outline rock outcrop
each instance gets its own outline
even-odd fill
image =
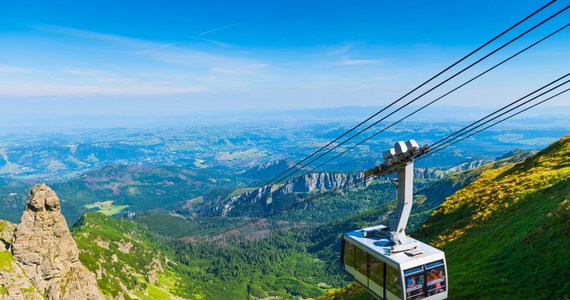
[[[450,168],[446,171],[451,172],[459,172],[467,170],[476,168],[488,163],[493,162],[493,160],[473,160],[475,161],[471,161],[460,164]]]
[[[9,222],[0,219],[0,299],[26,299],[43,300],[44,298],[35,288],[18,264],[14,260],[10,251],[10,247],[12,242],[16,226]]]
[[[328,173],[311,173],[290,181],[281,189],[283,194],[294,192],[310,192],[316,190],[322,190],[347,189],[356,187],[365,186],[364,175],[362,172],[350,173]]]
[[[290,162],[285,160],[275,160],[249,169],[242,173],[242,176],[246,178],[261,180],[267,180],[284,172],[290,168],[294,164]]]
[[[26,208],[23,213],[20,224],[17,225],[11,249],[13,259],[33,284],[35,288],[49,299],[105,299],[97,287],[95,276],[84,267],[79,260],[77,244],[72,237],[65,220],[61,212],[59,199],[53,190],[44,184],[38,184],[33,187],[30,193],[30,198]]]
[[[263,201],[267,204],[271,203],[275,197],[293,193],[305,192],[306,193],[318,190],[322,191],[342,189],[348,189],[358,187],[363,187],[367,185],[367,181],[364,180],[364,173],[360,172],[348,173],[337,173],[324,172],[320,173],[311,173],[294,179],[289,181],[283,185],[266,185],[258,189],[247,192],[241,195],[230,198],[228,202],[223,205],[216,208],[215,211],[221,211],[221,215],[225,215],[241,202],[247,201],[253,203]]]
[[[414,170],[414,178],[417,179],[440,179],[445,177],[445,173],[446,172],[431,168],[427,168],[415,167]]]

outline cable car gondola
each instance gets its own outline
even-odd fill
[[[413,194],[413,159],[429,151],[427,146],[420,148],[415,140],[410,140],[406,142],[397,142],[394,147],[384,153],[384,162],[376,167],[365,172],[365,176],[380,175],[387,175],[397,172],[398,176],[398,203],[389,227],[381,225],[361,229],[344,234],[342,239],[341,262],[342,269],[374,296],[379,299],[400,299],[404,300],[417,299],[425,299],[434,300],[447,298],[448,292],[447,272],[444,252],[410,237],[406,237],[405,230],[412,206]]]

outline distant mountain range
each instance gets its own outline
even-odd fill
[[[44,132],[51,130],[60,130],[72,127],[76,129],[113,128],[151,128],[176,126],[180,124],[194,124],[248,123],[252,120],[277,122],[288,121],[292,122],[331,121],[359,121],[384,108],[379,106],[342,107],[287,110],[257,110],[206,112],[198,112],[194,114],[178,115],[173,114],[167,115],[158,115],[154,113],[146,115],[128,116],[124,115],[110,116],[93,115],[87,112],[83,115],[75,113],[71,115],[51,115],[39,116],[35,115],[31,118],[6,116],[0,120],[0,134],[4,130],[12,131],[17,130],[40,130]],[[497,108],[444,105],[435,105],[429,110],[429,114],[420,114],[416,116],[417,120],[432,122],[436,120],[445,122],[452,121],[471,121],[479,118]],[[568,105],[560,105],[558,106],[539,106],[526,113],[522,118],[529,119],[542,118],[546,116],[556,123],[569,125],[567,121],[570,116],[570,110]],[[414,110],[419,107],[411,105],[409,110]],[[545,123],[540,126],[549,126],[554,125]]]

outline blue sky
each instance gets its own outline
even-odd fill
[[[14,115],[42,113],[121,115],[154,113],[167,115],[209,111],[245,110],[273,110],[354,106],[381,106],[392,101],[542,5],[545,1],[377,1],[13,1],[0,1],[0,100],[6,112]],[[568,72],[570,64],[570,30],[568,29],[441,103],[445,105],[471,106],[496,105],[510,101]],[[471,76],[563,25],[570,19],[570,13],[566,12],[559,17],[515,44],[473,72]],[[533,24],[567,4],[563,0],[533,20]],[[551,105],[569,105],[570,99],[562,97]]]

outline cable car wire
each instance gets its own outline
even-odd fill
[[[263,216],[257,217],[250,220],[220,231],[197,240],[190,244],[195,244],[210,240],[215,237],[220,236],[260,221],[260,220],[270,218],[274,216],[293,209],[298,206],[310,203],[327,194],[329,194],[344,188],[338,187],[330,190],[325,193],[318,194],[275,211]],[[447,145],[450,146],[476,134],[486,130],[494,126],[512,118],[539,105],[563,94],[569,91],[570,87],[568,89],[551,96],[520,111],[506,117],[462,139]],[[370,178],[375,176],[369,175],[359,179],[352,181],[352,186],[356,186],[360,183],[366,182]],[[417,160],[427,157],[444,149],[443,147],[437,151],[429,152],[425,155],[418,158]]]
[[[460,74],[502,49],[516,40],[532,31],[558,15],[570,7],[566,6],[546,19],[535,25],[518,36],[470,65],[422,94],[398,109],[340,143],[299,168],[298,169],[282,178],[280,177],[295,168],[327,147],[331,145],[354,130],[386,110],[412,93],[416,91],[463,61],[510,31],[526,21],[555,2],[557,1],[553,0],[519,21],[493,38],[477,48],[423,83],[406,94],[355,126],[335,139],[303,159],[285,171],[271,179],[253,191],[257,190],[273,182],[278,182],[286,179],[337,148],[363,133],[395,113],[399,111]],[[348,151],[345,151],[308,172],[298,177],[301,177],[307,174],[337,158]],[[200,223],[200,225],[209,224],[222,215],[216,215],[207,220]],[[350,150],[363,143],[362,142],[350,148]],[[249,197],[240,203],[246,202],[250,199]],[[252,192],[250,195],[252,197],[256,194]],[[526,49],[515,55],[515,56],[527,50]],[[535,45],[534,44],[528,47],[529,48]]]
[[[454,142],[450,143],[438,148],[434,151],[429,153],[424,156],[418,159],[422,159],[439,152],[449,147],[470,137],[488,129],[489,128],[501,123],[528,110],[533,108],[548,101],[569,91],[570,91],[570,87],[564,90],[539,102],[536,103],[511,115],[477,131],[466,136]]]
[[[481,119],[465,127],[464,128],[463,133],[456,136],[452,138],[447,140],[446,143],[450,143],[460,137],[486,124],[526,104],[533,101],[542,96],[564,85],[570,81],[568,80],[536,96],[527,100],[508,110],[476,126],[473,125],[483,120],[487,117]],[[489,115],[490,116],[494,115],[507,108],[527,98],[545,88],[549,85],[552,85],[555,81],[554,81],[522,97],[517,100],[512,102],[508,105],[496,111]],[[440,144],[433,147],[430,144],[430,150],[434,151],[440,148],[445,144]],[[557,81],[561,79],[570,75],[570,72],[564,76],[556,80]],[[466,131],[464,130],[469,129]],[[450,135],[453,136],[454,134]]]
[[[301,176],[307,175],[328,163],[336,159],[380,134],[420,111],[431,105],[457,90],[487,73],[503,64],[508,61],[533,47],[566,28],[570,25],[569,23],[523,49],[497,64],[474,77],[439,97],[433,100],[412,112],[396,121],[385,127],[379,131],[359,142],[355,144],[333,157],[310,170],[305,173]]]
[[[434,150],[433,149],[438,147],[438,145],[442,144],[454,136],[459,134],[466,130],[470,127],[475,125],[480,122],[509,107],[540,91],[540,90],[544,89],[553,84],[569,76],[570,76],[570,72],[566,74],[538,89],[533,92],[526,95],[512,102],[508,105],[496,111],[491,113],[480,119],[445,137],[435,142],[430,145],[430,149]]]
[[[273,183],[274,181],[278,179],[320,152],[331,145],[369,121],[408,96],[426,85],[441,75],[462,62],[471,56],[498,39],[543,10],[555,2],[557,0],[552,0],[537,10],[522,19],[491,39],[458,60],[424,82],[389,104],[372,115],[351,128],[347,131],[301,160],[281,173],[266,182],[263,186]],[[291,173],[284,178],[291,176]]]
[[[485,59],[496,53],[517,40],[549,21],[568,9],[570,5],[560,10],[517,36],[481,58],[461,70],[418,96],[387,115],[376,121],[360,131],[316,157],[301,166],[301,167],[279,180],[284,180],[303,169],[317,160],[323,157],[351,140],[367,131],[382,121],[386,120],[389,117],[403,109],[444,84],[468,70]],[[570,24],[568,24],[536,43],[537,44],[556,33],[557,33],[569,26]],[[332,159],[318,166],[320,167],[335,159],[341,155],[337,155]],[[536,44],[534,44],[525,49],[521,53],[525,51]],[[348,149],[354,149],[355,146],[360,144],[358,144]],[[513,57],[518,55],[520,53],[516,53]],[[511,59],[511,57],[506,60],[503,63]],[[426,108],[424,106],[420,109]],[[480,75],[486,74],[485,72]]]

